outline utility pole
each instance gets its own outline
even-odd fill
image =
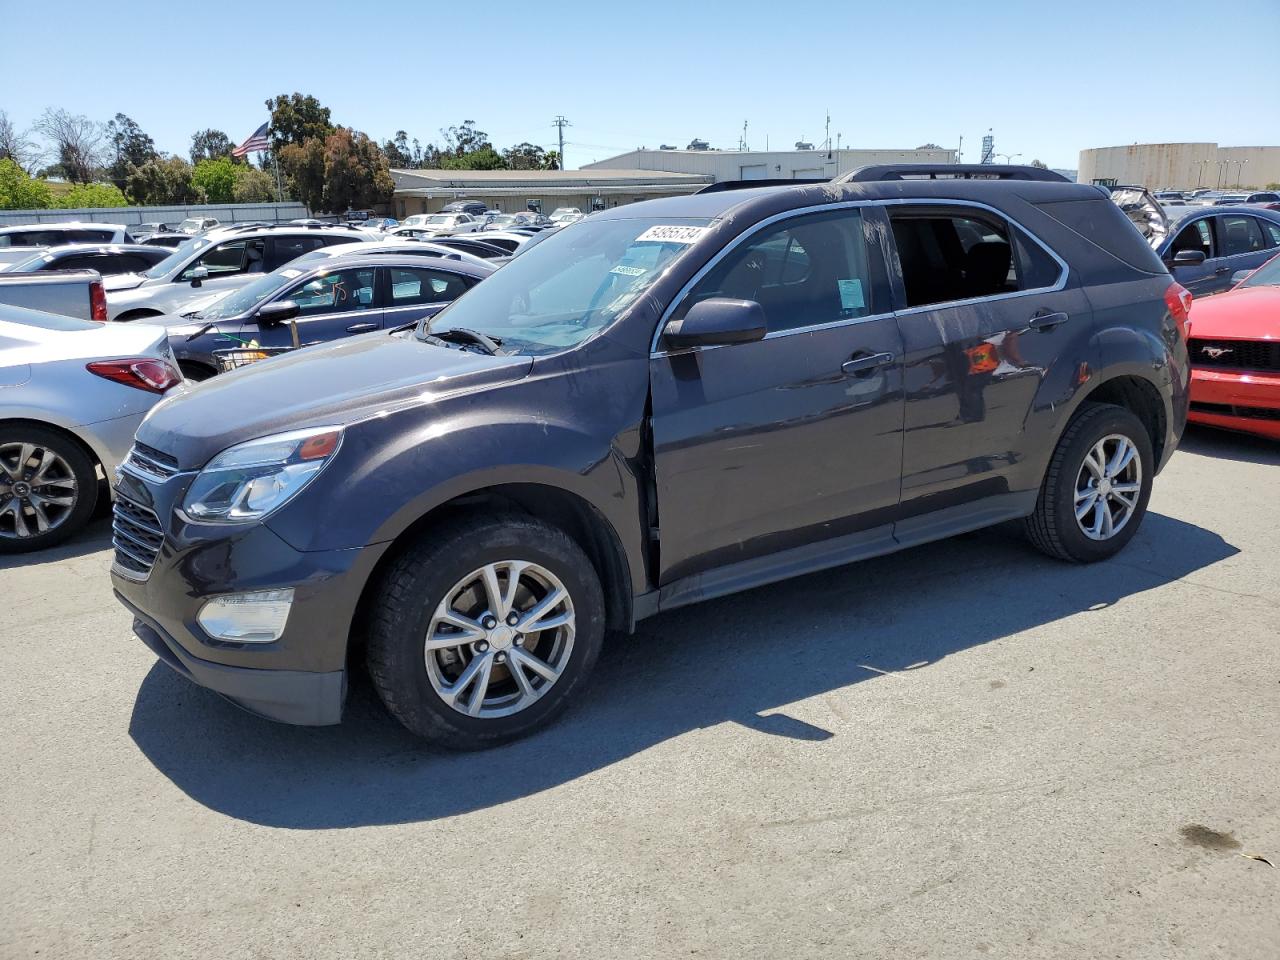
[[[559,146],[559,166],[562,171],[566,169],[564,153],[564,127],[573,125],[568,120],[561,115],[557,115],[552,125],[558,128]]]
[[[744,120],[742,133],[740,139],[739,150],[744,151],[748,150],[747,141],[748,120]]]
[[[963,134],[959,138],[959,142],[956,154],[956,163],[963,163]]]
[[[825,148],[828,154],[828,159],[831,159],[831,141],[829,129],[830,127],[830,115],[828,110],[826,114],[825,127],[826,134],[825,137]]]

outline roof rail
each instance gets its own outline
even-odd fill
[[[860,167],[837,178],[835,182],[844,183],[886,181],[898,181],[910,179],[967,179],[1071,182],[1064,176],[1049,169],[1022,165],[966,164],[880,164]]]
[[[821,178],[797,178],[795,179],[765,179],[743,180],[729,180],[717,182],[707,185],[694,193],[701,194],[765,187],[804,185],[830,182]]]

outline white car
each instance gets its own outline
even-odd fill
[[[45,248],[76,243],[101,243],[126,244],[134,242],[128,228],[122,224],[74,222],[17,225],[0,228],[0,270],[8,265],[28,259]]]
[[[178,232],[190,235],[196,235],[202,233],[220,226],[220,221],[215,218],[209,217],[190,217],[181,221],[178,228]]]
[[[415,215],[408,218],[402,223],[400,230],[407,228],[419,231],[419,235],[445,235],[475,232],[482,226],[483,222],[480,218],[467,213],[436,213],[438,214]]]
[[[188,303],[239,288],[261,274],[268,273],[301,255],[322,247],[355,242],[373,242],[382,236],[359,229],[334,225],[322,227],[279,225],[252,227],[226,227],[189,239],[154,267],[140,274],[124,274],[104,279],[109,319],[127,321],[152,316],[184,313]]]
[[[56,544],[74,533],[90,519],[100,496],[108,495],[114,471],[128,453],[136,429],[149,410],[166,393],[179,389],[182,382],[163,327],[152,325],[120,326],[0,305],[0,554],[31,551]]]

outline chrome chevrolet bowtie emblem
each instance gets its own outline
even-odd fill
[[[1215,347],[1204,347],[1202,352],[1212,359],[1216,359],[1227,354],[1234,353],[1233,348]]]

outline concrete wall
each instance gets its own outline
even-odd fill
[[[286,221],[310,216],[306,206],[297,202],[288,201],[279,203],[172,206],[137,206],[106,208],[48,209],[17,211],[0,211],[0,227],[32,223],[97,222],[131,225],[146,222],[161,222],[176,223],[189,216],[210,216],[218,219],[223,223],[231,223],[261,220],[271,222]]]
[[[1233,189],[1237,186],[1260,188],[1270,182],[1280,182],[1280,146],[1221,147],[1211,142],[1141,144],[1081,150],[1078,181],[1087,183],[1102,179],[1113,179],[1122,184],[1142,185],[1152,189],[1166,188],[1188,190],[1198,188]]]
[[[736,151],[638,150],[582,166],[582,170],[637,169],[710,175],[716,182],[756,178],[777,179],[831,178],[862,166],[874,164],[909,163],[955,163],[955,151],[947,149],[931,150],[879,150],[843,149],[830,151]]]

